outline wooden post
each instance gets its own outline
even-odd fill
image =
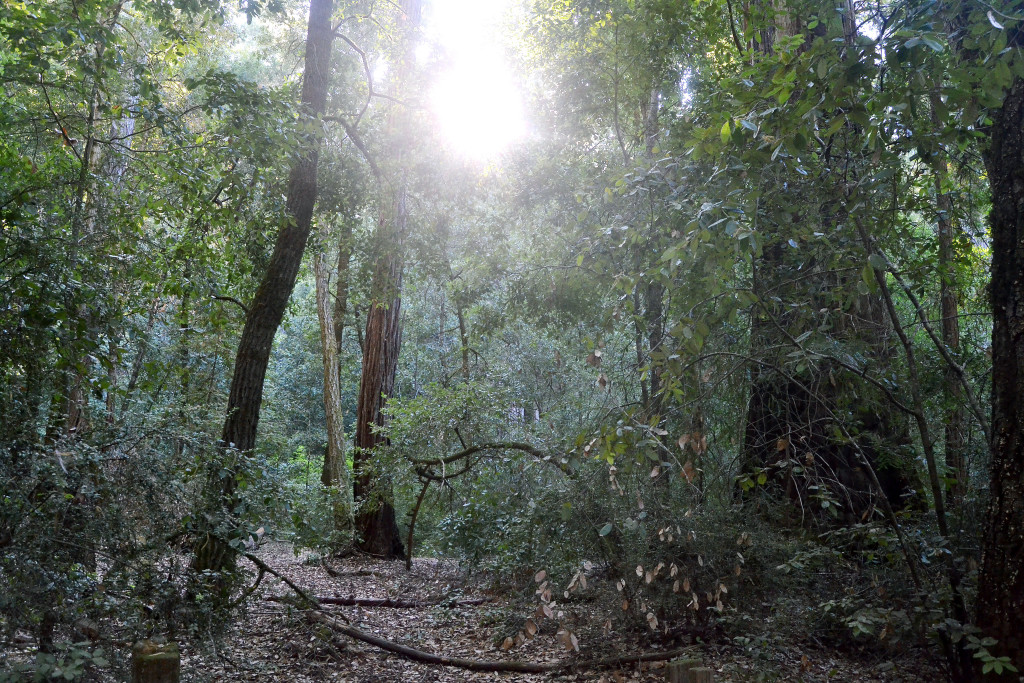
[[[713,683],[713,673],[710,668],[701,666],[701,661],[694,659],[681,659],[668,662],[665,669],[665,676],[667,683]]]
[[[132,647],[132,674],[131,683],[179,683],[180,677],[180,653],[176,643],[159,643],[152,640],[141,640]]]

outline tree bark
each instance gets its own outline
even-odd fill
[[[398,246],[391,243],[376,265],[373,284],[374,298],[368,311],[357,413],[354,496],[359,507],[355,525],[360,535],[359,546],[363,551],[393,559],[404,558],[404,549],[397,526],[390,480],[387,473],[373,470],[373,448],[387,443],[386,437],[377,430],[385,424],[383,406],[393,391],[401,342],[400,312],[403,271],[403,256],[394,251]],[[404,230],[404,197],[399,197],[395,214],[397,226],[378,223],[378,229],[399,239]]]
[[[960,341],[958,297],[956,284],[954,255],[955,243],[952,216],[952,203],[948,195],[942,191],[945,168],[937,167],[934,182],[938,212],[938,233],[940,285],[940,297],[942,342],[953,356],[959,353]],[[961,380],[955,369],[947,366],[944,373],[945,429],[944,449],[946,466],[955,482],[948,490],[949,505],[955,507],[961,502],[968,483],[968,475],[964,453],[966,442],[965,426],[966,418]]]
[[[350,284],[350,265],[353,248],[352,241],[352,223],[348,216],[345,216],[342,222],[338,243],[337,275],[336,294],[333,312],[333,325],[337,348],[340,354],[342,348],[345,319],[348,312],[348,295]]]
[[[358,510],[355,520],[360,550],[391,559],[404,559],[405,553],[396,520],[391,482],[387,474],[374,468],[373,453],[375,448],[386,443],[386,437],[378,431],[385,425],[384,404],[393,391],[401,342],[400,315],[407,213],[404,151],[399,143],[393,147],[390,178],[377,178],[386,184],[381,193],[375,237],[378,251],[371,288],[371,300],[366,320],[360,388],[357,411],[354,494]],[[405,0],[402,5],[405,42],[395,82],[399,91],[403,90],[414,60],[412,36],[420,21],[420,0]],[[388,121],[388,137],[394,141],[401,135],[406,113],[401,109],[393,111]]]
[[[315,294],[322,347],[322,356],[324,372],[323,397],[327,427],[327,444],[321,477],[323,486],[333,489],[334,531],[348,537],[352,530],[351,484],[346,463],[345,446],[345,436],[339,373],[336,325],[330,303],[328,277],[325,255],[318,251],[314,258]]]
[[[990,217],[992,265],[991,269],[990,300],[993,318],[992,347],[992,409],[990,497],[986,517],[977,605],[977,624],[984,634],[999,641],[990,651],[996,656],[1008,656],[1019,672],[1024,672],[1024,79],[1016,78],[999,109],[992,113],[988,147],[984,153],[992,200]],[[1003,680],[1017,680],[1018,673],[1004,675]]]
[[[317,174],[320,141],[318,136],[312,139],[304,156],[295,163],[289,177],[286,204],[288,219],[280,228],[270,262],[247,312],[246,321],[238,347],[220,445],[237,451],[244,457],[255,445],[264,381],[274,337],[281,322],[294,285],[308,238],[317,192]],[[309,15],[301,103],[305,115],[313,120],[323,114],[326,101],[333,33],[331,23],[333,0],[311,0]],[[211,533],[207,533],[196,549],[195,568],[217,570],[229,565],[232,556]],[[210,486],[219,490],[221,503],[231,513],[237,480],[233,475],[222,479],[212,473]]]

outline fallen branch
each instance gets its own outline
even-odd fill
[[[381,598],[358,598],[353,596],[343,597],[313,597],[322,605],[334,605],[352,607],[408,608],[413,609],[419,609],[440,606],[475,606],[484,604],[489,601],[484,598],[460,600],[447,600],[431,602],[422,601]],[[269,601],[286,603],[292,602],[292,598],[285,596],[272,595],[265,598]]]
[[[247,552],[241,551],[232,547],[233,550],[253,563],[261,570],[278,578],[305,600],[309,604],[315,607],[319,604],[316,599],[307,592],[298,586],[286,576],[269,566],[259,558]]]
[[[578,660],[539,664],[530,662],[473,660],[438,655],[408,647],[364,632],[350,625],[344,615],[339,615],[344,621],[325,614],[314,607],[306,612],[307,620],[325,625],[334,631],[383,650],[418,662],[475,671],[531,673],[544,673],[582,669],[605,668],[640,662],[666,661],[685,654],[687,650],[683,649],[661,652],[652,652],[590,660]],[[270,567],[256,556],[233,548],[238,553],[266,572],[280,579],[308,603],[315,606],[319,604],[319,599],[305,591],[284,575]],[[273,596],[269,599],[285,600],[280,596]]]
[[[686,653],[684,649],[662,652],[654,652],[612,657],[603,659],[567,661],[542,664],[528,662],[473,660],[437,655],[412,648],[368,634],[318,611],[313,610],[307,613],[307,619],[314,622],[324,624],[333,630],[391,653],[397,654],[413,661],[474,671],[532,673],[546,673],[576,669],[590,669],[611,667],[632,663],[669,660]]]

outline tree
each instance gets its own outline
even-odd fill
[[[1021,65],[1020,51],[1024,46],[1024,32],[1017,17],[1013,28],[1006,30],[1005,41],[1018,52],[1014,66],[1017,74],[1004,89],[1002,99],[990,114],[991,123],[986,126],[986,146],[983,153],[992,195],[992,208],[989,216],[992,250],[991,282],[989,288],[993,319],[992,338],[992,414],[990,482],[979,584],[977,623],[984,634],[997,640],[993,655],[1008,657],[1018,671],[1024,671],[1024,572],[1021,561],[1024,552],[1024,308],[1021,304],[1024,299],[1024,78],[1020,74]],[[983,25],[982,7],[971,12],[972,25]],[[1000,23],[990,13],[986,18],[993,24]],[[1014,677],[1007,672],[1002,677],[1008,680]]]
[[[396,521],[391,486],[387,473],[372,469],[373,450],[387,440],[379,431],[385,420],[383,408],[394,387],[401,341],[401,295],[405,263],[403,253],[408,221],[406,163],[408,151],[402,138],[408,134],[408,117],[402,104],[389,115],[387,138],[391,145],[385,171],[379,177],[377,219],[374,238],[375,253],[365,331],[355,439],[357,450],[354,457],[356,472],[354,491],[359,508],[356,518],[360,549],[374,554],[397,559],[405,556]],[[420,0],[405,0],[401,9],[402,40],[395,79],[396,92],[406,95],[413,63],[413,38],[420,22]]]
[[[247,311],[245,324],[237,349],[226,415],[220,441],[221,447],[235,451],[243,458],[254,448],[267,367],[275,334],[281,322],[298,273],[309,234],[317,195],[317,171],[319,156],[319,136],[315,134],[309,138],[303,154],[293,167],[288,180],[286,217],[281,225],[270,261]],[[324,113],[328,90],[331,50],[334,34],[331,22],[334,0],[312,0],[309,13],[302,94],[303,115],[316,126],[318,117]],[[196,546],[195,569],[218,570],[231,564],[232,556],[214,530],[209,530]],[[211,475],[211,487],[219,492],[219,499],[230,512],[237,482],[233,474],[222,479],[217,472]]]

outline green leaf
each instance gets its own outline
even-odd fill
[[[723,125],[720,132],[720,136],[723,144],[728,144],[731,138],[732,131],[731,128],[730,123],[727,119]]]
[[[599,532],[599,536],[603,537],[608,535],[612,531],[613,527],[612,523],[608,522],[602,527]]]
[[[887,270],[887,262],[881,255],[877,254],[871,254],[868,259],[870,266],[875,269],[879,271],[883,271]]]

